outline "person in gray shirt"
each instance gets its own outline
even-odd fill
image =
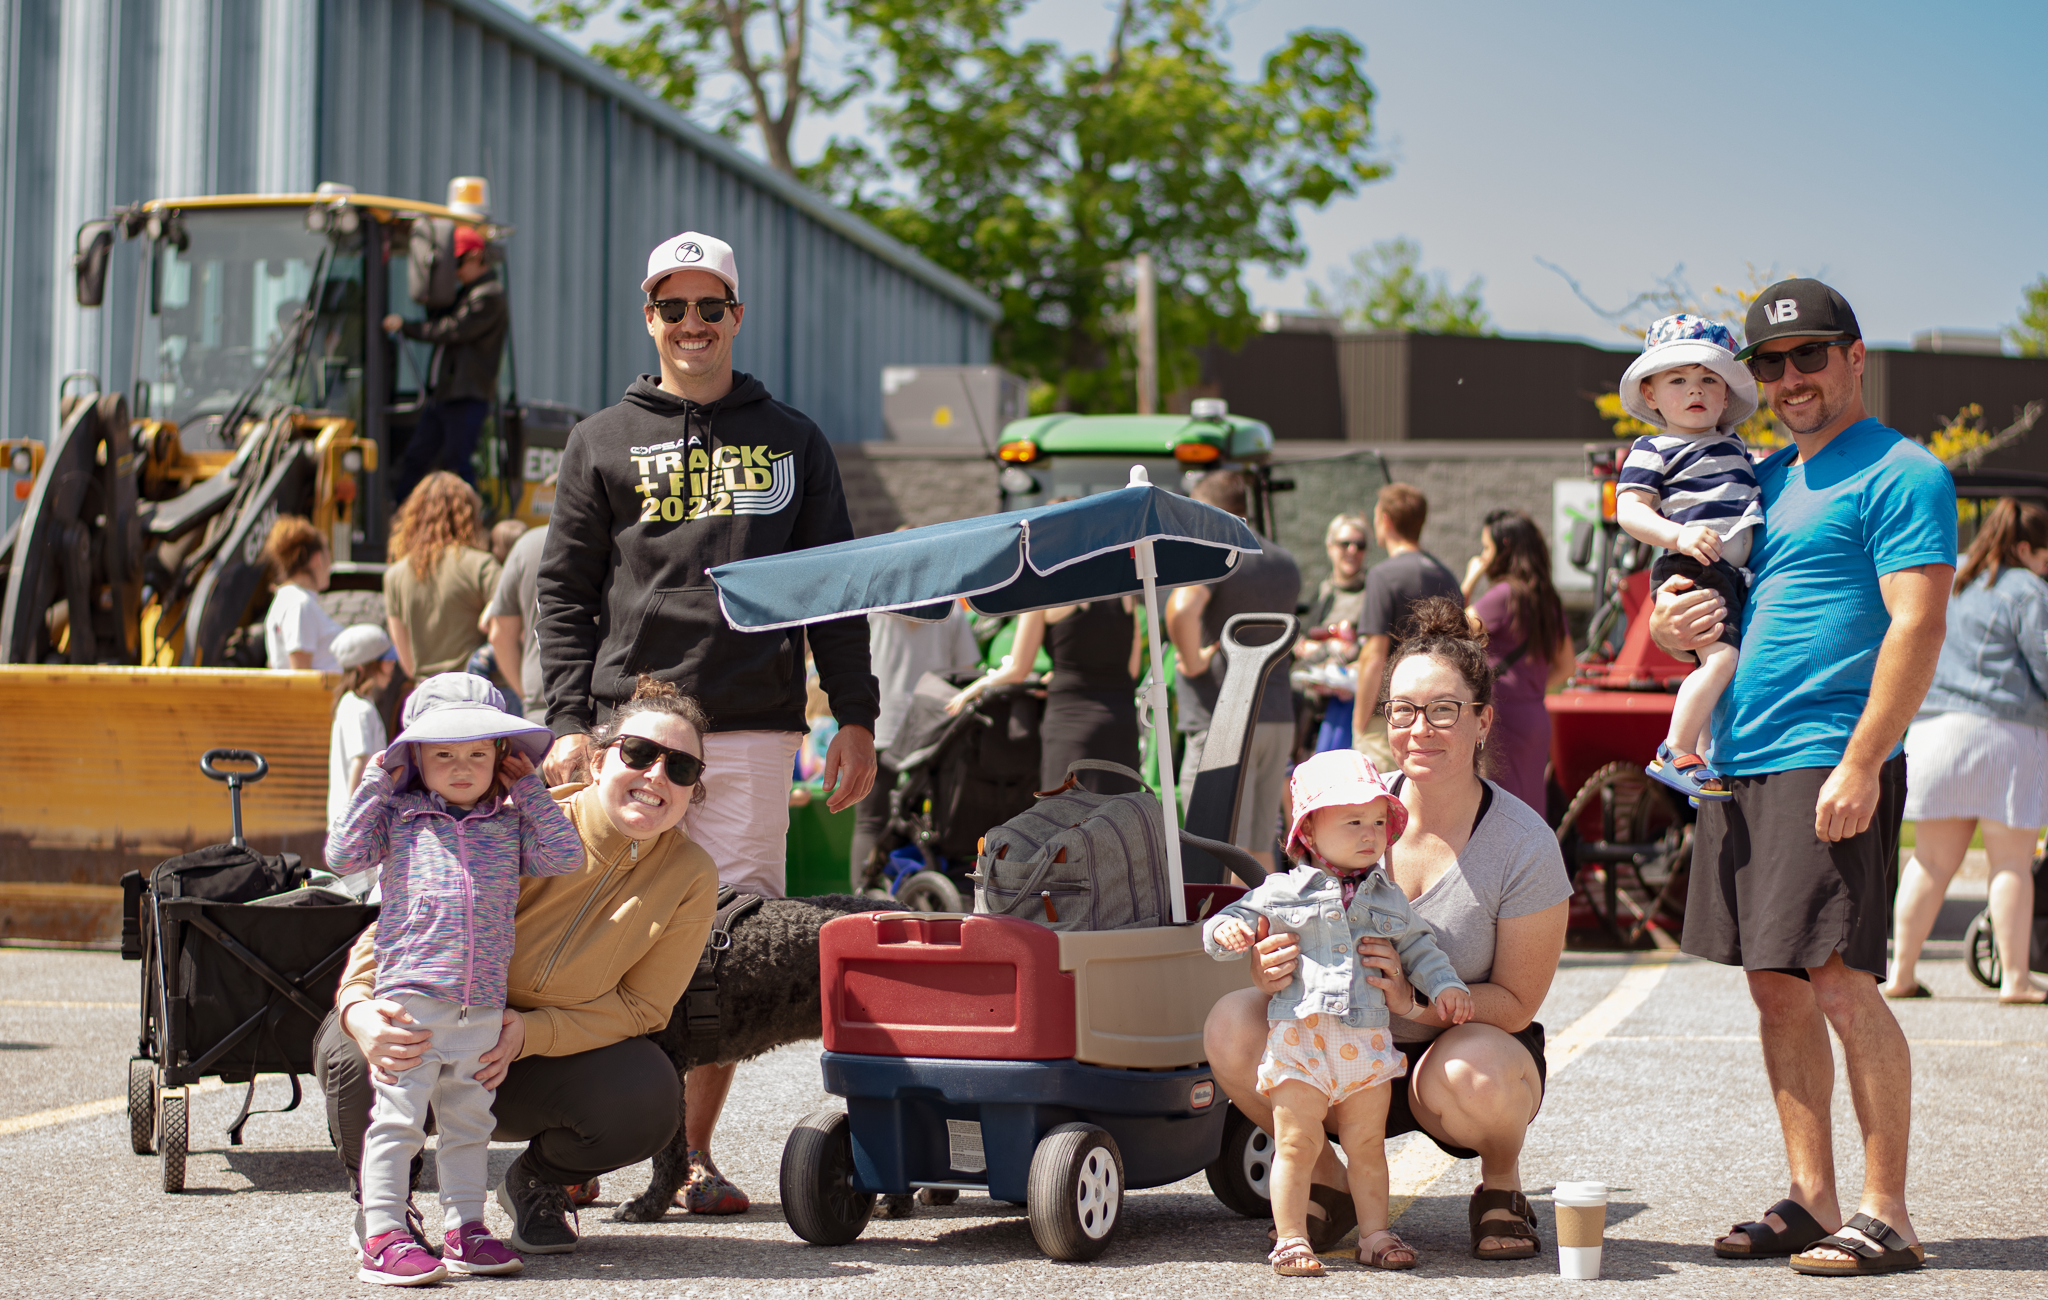
[[[1379,490],[1373,514],[1375,539],[1389,557],[1368,570],[1359,630],[1360,650],[1356,668],[1357,683],[1353,719],[1353,748],[1365,753],[1382,772],[1394,769],[1394,757],[1378,705],[1384,673],[1396,640],[1418,602],[1443,595],[1464,601],[1459,582],[1447,566],[1419,546],[1428,513],[1427,499],[1418,489],[1403,483],[1390,483]]]
[[[1188,734],[1178,773],[1198,772],[1222,678],[1210,671],[1223,625],[1239,613],[1295,613],[1302,581],[1295,558],[1275,541],[1261,537],[1261,552],[1243,554],[1228,579],[1213,585],[1176,588],[1169,599],[1165,623],[1177,656],[1176,691],[1179,730]],[[1282,662],[1268,678],[1251,744],[1243,762],[1235,843],[1257,857],[1269,874],[1274,868],[1273,849],[1280,831],[1287,776],[1292,757],[1294,715],[1287,666]],[[1247,491],[1242,473],[1232,470],[1207,473],[1192,487],[1193,498],[1243,518],[1247,516]],[[1258,628],[1244,636],[1246,643],[1261,644],[1272,639],[1273,631]],[[1181,784],[1183,802],[1192,788],[1191,779]]]
[[[537,576],[549,528],[543,526],[523,533],[507,555],[493,599],[484,613],[486,635],[493,650],[499,670],[528,718],[543,718],[545,714],[537,635]]]

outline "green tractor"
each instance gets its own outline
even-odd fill
[[[1262,421],[1229,414],[1222,399],[1196,399],[1188,415],[1043,415],[1013,422],[1004,428],[996,454],[1002,464],[998,482],[1004,511],[1022,509],[1061,499],[1117,490],[1127,485],[1132,465],[1144,465],[1153,484],[1184,493],[1200,475],[1222,468],[1246,471],[1251,526],[1262,535],[1275,536],[1271,494],[1293,487],[1291,483],[1274,481],[1269,468],[1275,442],[1271,428]]]

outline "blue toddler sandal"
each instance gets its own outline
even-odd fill
[[[1732,794],[1723,778],[1698,754],[1675,754],[1668,742],[1661,742],[1656,757],[1645,769],[1646,774],[1660,783],[1687,796],[1694,803],[1731,801]]]

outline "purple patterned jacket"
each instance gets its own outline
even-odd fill
[[[489,797],[461,816],[437,795],[421,790],[394,792],[389,772],[373,764],[366,772],[337,831],[326,841],[329,868],[342,875],[382,864],[382,906],[375,939],[378,998],[412,994],[475,1007],[505,1007],[520,875],[549,876],[576,872],[585,862],[579,833],[536,773],[518,779],[508,795]]]

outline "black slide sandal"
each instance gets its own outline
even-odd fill
[[[1826,1230],[1797,1202],[1787,1198],[1774,1204],[1757,1221],[1732,1225],[1728,1237],[1740,1232],[1748,1237],[1748,1246],[1743,1248],[1724,1247],[1726,1236],[1714,1243],[1715,1253],[1724,1259],[1790,1257],[1827,1237]],[[1774,1213],[1785,1223],[1785,1232],[1779,1233],[1763,1220]]]
[[[1925,1252],[1922,1247],[1908,1244],[1896,1231],[1881,1221],[1860,1213],[1846,1222],[1844,1231],[1854,1229],[1870,1239],[1865,1241],[1838,1233],[1825,1237],[1812,1245],[1828,1247],[1852,1256],[1847,1260],[1816,1259],[1803,1252],[1792,1257],[1790,1264],[1794,1271],[1811,1276],[1843,1276],[1882,1274],[1917,1270],[1925,1265]]]

